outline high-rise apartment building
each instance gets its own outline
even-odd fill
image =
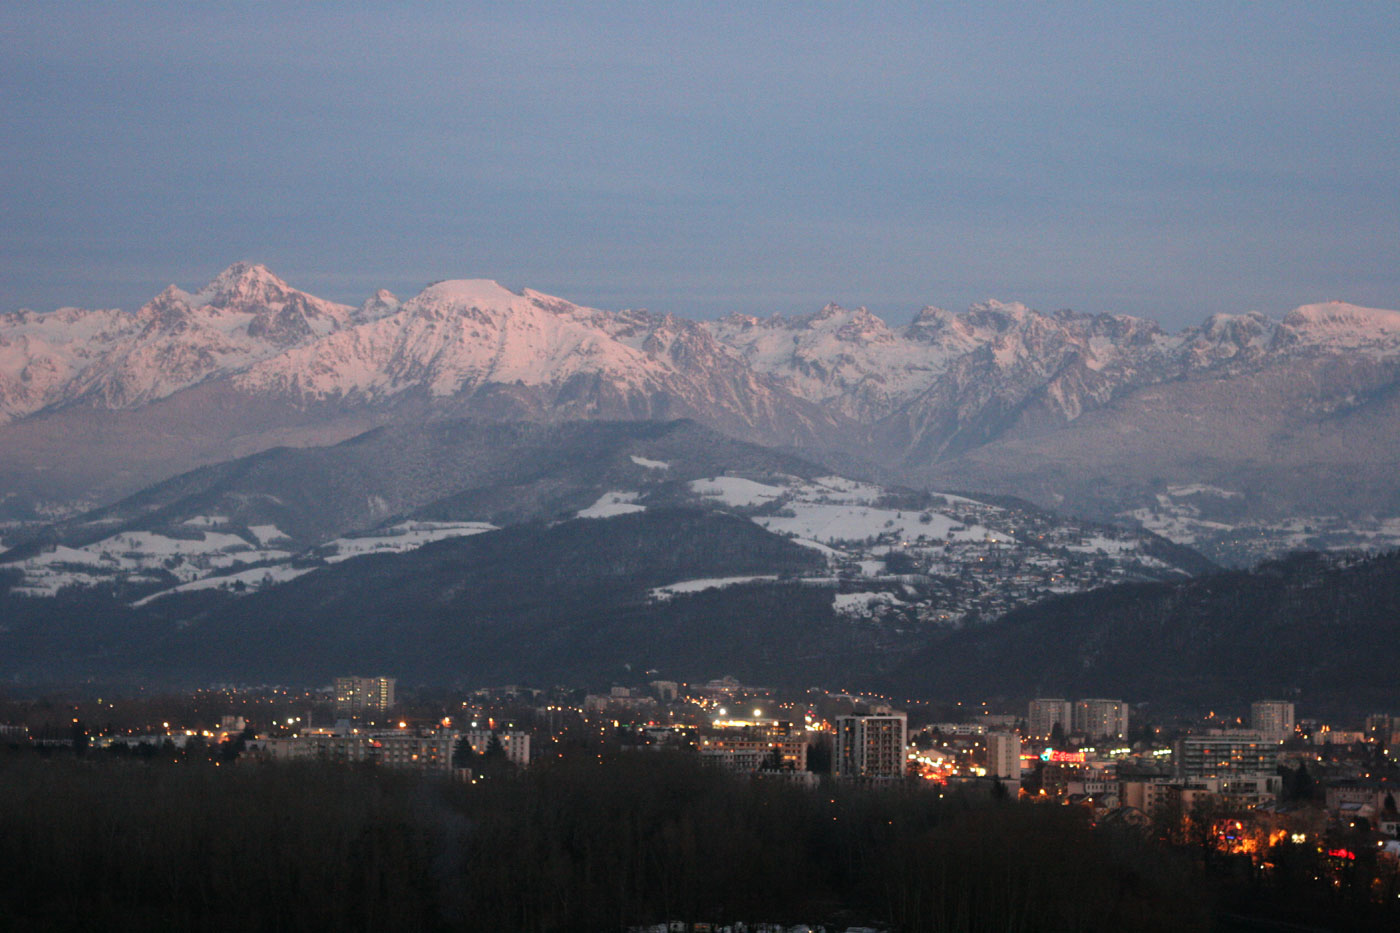
[[[1072,729],[1072,704],[1061,698],[1050,699],[1042,698],[1032,700],[1029,705],[1028,720],[1028,732],[1030,737],[1041,740],[1049,739],[1056,724],[1060,725],[1062,731],[1067,735]]]
[[[1017,733],[1001,732],[992,732],[986,734],[987,750],[987,774],[991,777],[1003,779],[1019,779],[1021,775],[1021,753],[1022,747],[1021,738]]]
[[[367,713],[384,713],[395,704],[395,678],[350,676],[337,678],[335,682],[335,709],[338,716],[358,716]]]
[[[906,749],[907,715],[901,711],[872,715],[836,716],[833,761],[833,772],[840,777],[865,778],[902,778],[906,770]]]
[[[1129,724],[1129,706],[1121,700],[1112,699],[1092,698],[1079,700],[1073,706],[1073,731],[1093,740],[1108,739],[1122,741],[1127,740]]]
[[[1250,726],[1252,730],[1261,734],[1268,742],[1283,742],[1294,734],[1296,725],[1294,704],[1288,701],[1262,700],[1251,704]]]

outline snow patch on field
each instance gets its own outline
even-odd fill
[[[498,526],[482,522],[404,522],[369,535],[338,538],[322,546],[323,558],[327,563],[335,563],[366,554],[397,553],[413,550],[426,544],[451,538],[468,536],[498,530]]]
[[[626,514],[645,511],[645,506],[634,504],[640,493],[625,491],[610,491],[601,496],[595,503],[578,513],[576,517],[585,519],[606,518]]]
[[[770,531],[826,543],[864,540],[885,534],[893,534],[907,540],[916,540],[920,537],[945,541],[988,541],[1003,537],[980,525],[964,525],[940,513],[800,502],[792,502],[786,508],[792,515],[760,516],[754,520]]]
[[[1167,493],[1173,497],[1186,497],[1196,495],[1206,495],[1229,499],[1242,497],[1244,493],[1225,489],[1213,485],[1197,483],[1199,484],[1167,486]]]
[[[89,587],[98,585],[109,581],[110,577],[76,571],[47,570],[41,573],[26,575],[23,583],[14,587],[11,592],[17,595],[33,597],[53,597],[63,588],[67,586]]]
[[[761,575],[757,576],[744,576],[721,578],[708,578],[685,581],[654,588],[649,591],[649,597],[658,600],[666,600],[680,594],[685,594],[755,582],[771,582],[777,580],[776,575]]]
[[[819,542],[808,539],[800,538],[791,538],[790,540],[795,544],[818,551],[828,558],[845,557],[844,553]]]
[[[135,531],[122,533],[79,548],[60,545],[15,564],[25,577],[15,591],[29,595],[54,595],[63,586],[75,584],[87,586],[110,580],[112,576],[154,571],[168,572],[185,583],[237,565],[283,560],[292,557],[288,551],[256,547],[238,535],[216,532],[201,532],[198,537],[176,538],[149,531]]]
[[[796,491],[803,496],[810,498],[819,498],[832,503],[871,505],[885,495],[885,490],[881,487],[833,475],[820,477],[801,487]]]
[[[259,525],[249,526],[249,531],[258,539],[259,543],[265,545],[273,541],[282,540],[290,540],[289,536],[282,532],[277,526],[269,524]]]
[[[908,605],[906,602],[887,592],[859,592],[857,593],[838,593],[833,596],[833,610],[839,615],[858,617],[866,616],[885,608]]]
[[[631,455],[630,458],[633,463],[637,465],[648,469],[661,470],[669,469],[670,463],[662,461],[652,460],[635,455]]]
[[[149,595],[131,604],[132,608],[138,608],[162,597],[177,593],[211,589],[223,589],[247,594],[272,585],[289,581],[312,571],[316,567],[294,567],[278,566],[253,568],[232,574],[200,579]]]
[[[717,499],[730,507],[746,507],[760,505],[788,494],[788,490],[782,487],[764,484],[739,477],[723,476],[692,481],[689,485],[691,491],[698,495]]]

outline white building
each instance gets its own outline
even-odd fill
[[[507,760],[519,767],[528,766],[530,759],[530,736],[529,732],[510,730],[499,730],[494,733],[499,740]],[[484,755],[489,748],[493,734],[492,730],[478,729],[468,731],[464,733],[466,739],[473,752],[478,755]]]
[[[987,748],[987,776],[1004,779],[1019,779],[1021,775],[1021,755],[1022,747],[1021,738],[1017,733],[1003,732],[994,732],[986,734]]]
[[[1268,741],[1281,742],[1293,736],[1296,724],[1294,703],[1288,701],[1268,700],[1260,700],[1251,704],[1250,723],[1251,729],[1259,733]]]
[[[429,734],[414,734],[405,730],[378,733],[370,737],[370,759],[381,765],[394,768],[432,773],[448,774],[452,772],[452,760],[459,733],[453,730],[441,729]]]

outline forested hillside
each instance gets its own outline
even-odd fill
[[[1396,677],[1400,661],[1400,551],[1369,558],[1301,554],[1266,563],[1253,570],[1222,573],[1178,583],[1124,585],[1050,600],[1012,612],[992,624],[956,632],[910,659],[894,682],[914,695],[1116,696],[1167,703],[1242,702],[1268,695],[1305,700],[1311,708],[1390,709],[1396,704]]]

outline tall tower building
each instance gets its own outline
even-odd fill
[[[1129,725],[1129,712],[1127,704],[1120,700],[1095,698],[1093,699],[1081,699],[1074,704],[1073,717],[1073,731],[1084,735],[1093,740],[1104,739],[1127,740]]]
[[[987,750],[987,776],[1003,779],[1019,779],[1021,775],[1021,753],[1022,747],[1021,738],[1017,733],[994,732],[986,734]]]
[[[337,678],[335,682],[335,707],[337,715],[351,717],[371,713],[384,713],[394,705],[396,680],[388,677],[369,677],[351,676]]]
[[[834,773],[840,777],[901,778],[906,774],[906,753],[907,715],[901,711],[875,715],[836,716],[833,762]]]
[[[1290,701],[1262,700],[1251,703],[1251,729],[1261,734],[1268,742],[1283,742],[1294,734],[1296,725],[1294,704]]]
[[[1042,699],[1032,700],[1029,705],[1028,720],[1028,731],[1030,737],[1041,740],[1049,739],[1056,724],[1060,725],[1063,732],[1067,734],[1072,730],[1072,705],[1064,699]]]

